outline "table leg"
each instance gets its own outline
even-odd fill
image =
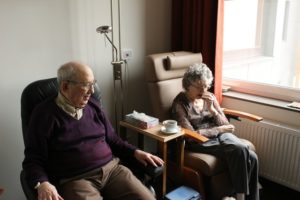
[[[120,133],[119,134],[122,139],[126,141],[127,141],[127,128],[123,126],[120,126]]]
[[[138,134],[138,146],[139,148],[144,149],[144,136],[142,134]]]
[[[162,153],[161,151],[163,159],[163,160],[165,164],[164,165],[164,166],[163,172],[162,177],[163,175],[162,180],[163,178],[162,183],[162,198],[163,200],[166,193],[167,176],[167,143],[162,143]]]
[[[183,137],[179,138],[178,139],[178,143],[177,141],[178,146],[178,150],[177,155],[179,155],[178,158],[177,162],[179,166],[179,182],[181,182],[183,177],[183,173],[184,161],[184,150],[185,142]]]

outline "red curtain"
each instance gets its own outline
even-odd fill
[[[172,0],[172,50],[177,51],[182,50],[196,52],[201,52],[203,56],[203,62],[211,69],[214,74],[215,79],[213,87],[213,91],[220,103],[222,99],[222,70],[223,36],[223,20],[224,0]]]

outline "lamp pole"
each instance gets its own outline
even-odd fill
[[[111,39],[109,38],[107,34],[112,31],[112,27],[110,26],[105,25],[97,28],[96,31],[101,34],[104,34],[105,38],[109,41],[113,48],[113,58],[111,63],[113,67],[114,93],[114,102],[115,122],[115,127],[118,134],[119,134],[119,128],[118,121],[122,119],[124,116],[124,93],[123,84],[122,65],[124,64],[124,60],[120,59],[120,55],[118,54],[118,50]],[[119,82],[120,88],[120,93],[117,94],[117,82]],[[119,111],[119,106],[121,106],[120,110]],[[122,115],[120,117],[119,113],[120,114]]]

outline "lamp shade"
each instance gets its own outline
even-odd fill
[[[98,27],[96,30],[97,32],[102,34],[103,33],[107,33],[112,32],[112,27],[107,25],[105,25]]]

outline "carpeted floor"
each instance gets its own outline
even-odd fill
[[[300,192],[296,191],[281,185],[268,180],[263,178],[260,178],[260,182],[262,186],[262,188],[260,191],[260,200],[300,200]]]
[[[300,200],[300,192],[293,190],[284,186],[268,180],[264,178],[260,178],[260,180],[259,181],[262,187],[262,188],[260,191],[260,200]],[[159,197],[161,185],[160,181],[156,181],[155,187],[157,190],[158,195]],[[168,181],[168,192],[175,188],[169,188],[172,184],[169,182]]]

